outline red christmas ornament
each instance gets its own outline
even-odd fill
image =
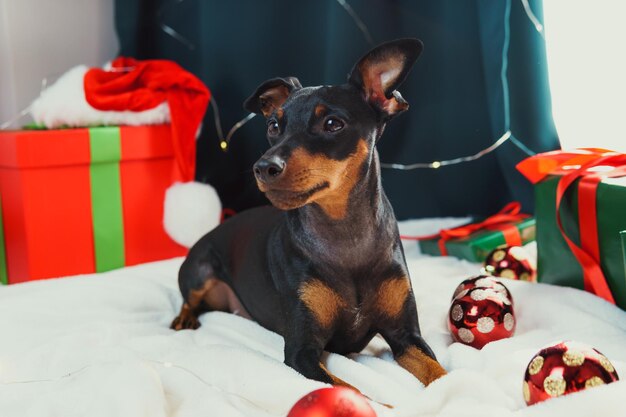
[[[481,287],[477,286],[460,290],[452,302],[448,317],[448,325],[454,340],[480,349],[487,343],[512,336],[516,325],[512,301],[509,290],[501,283],[490,281],[496,279],[492,277],[488,280],[483,277],[478,277],[474,283],[489,284],[493,287],[485,286]]]
[[[482,288],[490,288],[497,292],[504,294],[511,302],[513,305],[513,298],[507,287],[497,278],[490,275],[477,275],[479,276],[472,277],[462,281],[456,289],[452,297],[452,300],[465,296],[469,291],[469,290],[477,287]]]
[[[301,398],[290,410],[287,417],[376,417],[376,414],[369,404],[366,398],[354,390],[346,387],[333,387],[329,388],[324,388],[313,391]]]
[[[536,281],[536,275],[535,270],[531,264],[530,259],[525,249],[519,246],[498,247],[489,253],[484,263],[484,270],[489,274],[497,277],[534,282]]]
[[[619,380],[617,373],[609,360],[597,350],[589,346],[580,343],[568,341],[559,343],[543,349],[533,357],[527,367],[523,385],[523,393],[526,404],[531,405],[552,398],[576,392],[596,386],[610,383]]]

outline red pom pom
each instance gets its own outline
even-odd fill
[[[524,378],[523,393],[526,404],[531,405],[552,398],[572,393],[596,386],[610,383],[619,380],[618,376],[611,362],[597,350],[584,344],[573,342],[562,342],[543,349],[535,355],[528,365]]]
[[[448,314],[448,325],[454,340],[480,349],[487,343],[511,336],[514,332],[516,323],[514,314],[512,298],[509,291],[500,281],[493,277],[480,276],[463,281],[457,289]]]
[[[313,391],[301,398],[291,409],[287,417],[376,417],[376,414],[369,404],[366,398],[352,389],[345,387],[333,387],[329,388],[324,388]]]
[[[487,273],[497,277],[513,279],[532,282],[536,281],[536,274],[526,250],[519,246],[508,246],[495,249],[489,253],[484,263],[484,269]]]

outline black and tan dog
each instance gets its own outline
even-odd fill
[[[172,322],[172,329],[199,328],[198,315],[207,311],[236,312],[285,337],[285,363],[309,378],[333,384],[348,384],[328,372],[319,360],[324,350],[344,354],[361,351],[377,333],[388,342],[398,363],[426,385],[446,373],[420,334],[415,301],[393,210],[382,189],[378,156],[375,146],[389,120],[409,107],[397,90],[422,50],[422,42],[412,39],[403,39],[382,44],[368,53],[355,65],[346,84],[336,86],[302,87],[296,78],[277,78],[265,81],[243,105],[250,112],[261,113],[267,118],[267,136],[271,147],[253,167],[258,186],[274,206],[248,210],[226,221],[195,244],[180,269],[179,282],[184,301],[180,315]]]

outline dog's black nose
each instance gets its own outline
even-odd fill
[[[253,170],[255,175],[257,179],[263,182],[269,183],[273,181],[279,177],[284,170],[286,165],[285,161],[279,157],[275,155],[267,157],[264,157],[255,163]]]

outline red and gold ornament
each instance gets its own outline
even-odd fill
[[[559,343],[543,349],[534,356],[528,365],[524,378],[523,389],[524,399],[529,406],[538,402],[587,389],[596,386],[610,383],[619,380],[618,376],[611,362],[596,349],[581,343],[568,341]]]
[[[452,300],[465,296],[470,290],[477,287],[482,288],[490,288],[497,292],[504,294],[511,302],[513,305],[513,299],[512,295],[506,286],[496,277],[489,275],[477,275],[461,282],[453,294]]]
[[[491,275],[498,277],[525,281],[536,282],[536,277],[535,270],[530,261],[530,258],[525,249],[519,246],[508,246],[495,249],[489,253],[484,262],[484,271]]]
[[[480,349],[487,343],[512,336],[514,332],[516,323],[513,307],[513,302],[509,291],[496,277],[478,276],[464,281],[458,287],[453,298],[448,317],[448,326],[454,340]]]
[[[324,388],[313,391],[301,398],[290,410],[287,417],[376,417],[376,414],[365,397],[354,390],[346,387],[331,387],[329,388]]]

